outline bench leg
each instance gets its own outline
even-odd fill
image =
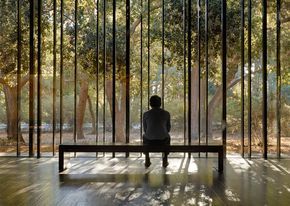
[[[224,165],[222,164],[224,164],[223,151],[219,151],[218,154],[218,171],[219,173],[223,173],[223,169]]]
[[[59,172],[65,171],[64,170],[64,153],[62,149],[60,147],[59,150]]]

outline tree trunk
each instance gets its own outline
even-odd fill
[[[116,115],[115,113],[116,121],[116,142],[125,142],[125,122],[126,102],[126,83],[125,78],[121,78],[121,80],[119,80],[120,86],[119,96],[115,98]],[[110,109],[111,115],[112,113],[112,106],[113,108],[112,99],[112,80],[107,79],[106,82],[106,94]]]
[[[86,103],[88,96],[88,82],[85,80],[81,80],[80,92],[79,97],[79,101],[77,106],[76,119],[76,126],[77,138],[80,139],[84,139],[83,126],[84,117],[85,115]]]
[[[201,116],[200,128],[201,133],[201,137],[205,137],[206,129],[206,80],[205,78],[201,78],[200,96],[201,98],[200,106]]]
[[[199,88],[198,84],[199,78],[199,72],[197,68],[197,66],[195,66],[195,70],[194,68],[191,74],[191,136],[193,139],[197,139],[198,137],[198,112],[199,96]]]
[[[213,118],[215,110],[221,102],[222,98],[222,85],[219,85],[214,95],[210,101],[209,103],[208,110],[208,137],[211,138],[213,137]],[[229,67],[227,75],[227,91],[230,87],[231,89],[235,84],[229,87],[229,83],[232,82],[238,69],[237,67],[233,66],[231,67]],[[235,58],[234,58],[229,61],[229,65],[235,65]]]
[[[89,109],[92,121],[92,130],[91,134],[96,134],[96,121],[94,112],[92,102],[90,97],[88,94],[87,98],[88,98]]]
[[[125,125],[126,103],[126,79],[124,78],[123,77],[120,81],[120,95],[118,99],[119,99],[116,110],[117,111],[116,118],[116,124],[118,129],[116,129],[116,141],[125,143]]]
[[[17,87],[10,87],[7,85],[3,85],[5,96],[6,107],[7,123],[7,138],[12,140],[17,141],[17,129],[18,125],[17,114]],[[19,129],[19,141],[23,143],[24,143],[24,140],[22,136],[20,128]]]
[[[209,103],[208,110],[208,137],[211,138],[213,137],[213,118],[215,110],[220,102],[222,98],[222,86],[219,86],[217,89],[215,94],[212,98]]]

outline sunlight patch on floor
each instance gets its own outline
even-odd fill
[[[241,158],[227,158],[228,163],[231,165],[235,172],[240,173],[244,172],[250,169],[251,167],[251,165],[250,165],[248,160]]]
[[[225,194],[228,200],[231,201],[236,202],[240,202],[240,199],[237,194],[235,194],[232,190],[228,189],[226,189],[225,192]]]
[[[277,168],[280,168],[278,169],[287,174],[290,174],[290,169],[285,167],[281,164],[279,164],[279,160],[271,160],[272,164],[273,162]]]
[[[185,172],[190,173],[196,173],[198,170],[197,164],[195,163],[194,159],[182,158],[173,158],[169,160],[169,166],[168,166],[166,174],[172,174],[178,172],[183,173]]]
[[[290,187],[288,187],[285,185],[282,186],[290,193]]]
[[[144,158],[123,158],[125,157],[117,158],[108,158],[103,158],[96,159],[86,158],[71,158],[65,161],[67,170],[63,174],[84,174],[82,173],[89,174],[128,174],[126,173],[135,174],[144,174],[148,172],[152,174],[161,174],[163,173],[168,174],[185,173],[192,174],[198,172],[198,166],[194,158],[169,158],[169,164],[167,168],[162,168],[162,158],[156,157],[151,158],[151,165],[149,168],[145,168],[144,163]]]

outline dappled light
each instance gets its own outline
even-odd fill
[[[251,167],[250,161],[246,160],[247,159],[237,158],[227,158],[228,162],[232,167],[236,173],[240,173],[248,171]]]
[[[69,205],[73,204],[84,205],[95,205],[96,201],[100,205],[201,205],[285,205],[290,197],[290,184],[287,171],[290,171],[290,163],[288,159],[268,161],[256,159],[250,161],[235,157],[227,158],[223,175],[218,174],[214,167],[216,163],[216,158],[179,158],[170,157],[168,168],[163,169],[159,156],[152,157],[152,164],[149,169],[144,169],[144,157],[128,158],[121,157],[115,158],[101,157],[97,159],[80,157],[70,159],[70,168],[57,176],[58,166],[57,158],[43,158],[38,160],[29,158],[1,158],[0,174],[1,188],[0,199],[2,205],[18,205],[19,202],[37,205],[40,199],[42,204],[51,205]],[[279,169],[278,165],[283,165],[283,169]]]
[[[63,173],[66,174],[79,174],[83,173],[90,174],[113,174],[117,173],[124,174],[145,174],[149,172],[154,174],[156,173],[173,174],[183,173],[185,172],[189,174],[198,173],[198,167],[196,162],[194,158],[173,158],[169,156],[169,164],[166,169],[162,168],[162,158],[157,155],[152,155],[151,159],[152,165],[147,169],[144,168],[145,157],[137,158],[133,158],[127,159],[123,157],[115,158],[106,157],[101,159],[97,161],[90,158],[71,158],[67,161],[66,166],[68,170]],[[214,171],[216,170],[216,166],[207,169]]]

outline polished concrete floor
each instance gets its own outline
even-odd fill
[[[136,156],[128,158],[121,157],[115,158],[105,157],[97,158],[71,158],[67,161],[69,169],[62,173],[58,174],[58,158],[26,158],[0,157],[0,205],[16,206],[21,205],[37,206],[48,205],[73,205],[77,206],[92,205],[100,206],[105,205],[180,205],[265,205],[286,206],[290,205],[290,159],[279,160],[275,159],[266,160],[260,159],[244,159],[237,157],[228,157],[226,161],[225,170],[221,176],[216,170],[217,164],[217,158],[204,158],[170,157],[168,169],[161,168],[161,160],[159,156],[151,158],[152,164],[148,169],[143,168],[144,158]]]

